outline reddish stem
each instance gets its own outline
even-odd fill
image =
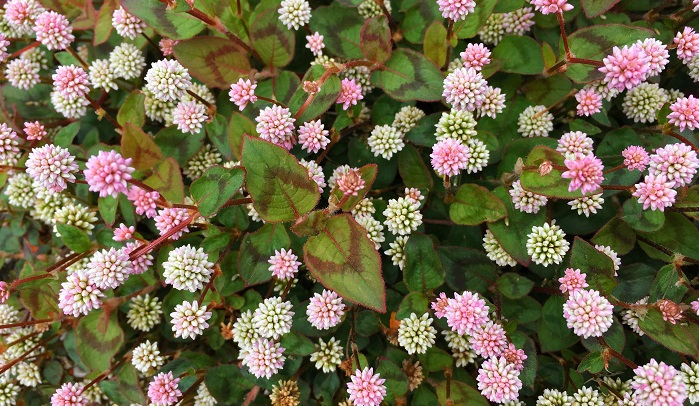
[[[11,54],[7,59],[8,60],[15,58],[21,55],[25,52],[41,45],[42,44],[38,41],[26,46],[19,50]]]

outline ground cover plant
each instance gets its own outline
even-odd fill
[[[699,278],[699,189],[695,184],[698,144],[699,0],[3,0],[0,6],[0,406],[11,405],[453,405],[539,405],[543,406],[682,405],[699,402]]]

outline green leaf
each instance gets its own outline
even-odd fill
[[[295,45],[295,38],[294,31],[289,29],[283,24],[279,18],[278,6],[263,11],[256,16],[250,27],[250,36],[252,41],[253,47],[260,56],[263,62],[270,68],[279,68],[287,65],[292,61]]]
[[[266,224],[254,233],[248,233],[243,238],[237,260],[237,267],[240,274],[247,286],[263,283],[271,279],[272,275],[269,269],[268,259],[274,254],[275,250],[285,249],[289,248],[291,242],[285,229],[282,224]]]
[[[293,330],[281,337],[280,344],[285,350],[284,354],[288,356],[289,355],[308,356],[315,352],[315,346],[311,340],[300,333]]]
[[[384,358],[379,359],[376,371],[382,378],[386,379],[384,385],[386,389],[388,399],[403,396],[408,392],[408,380],[404,372],[396,364],[389,360]]]
[[[177,13],[167,10],[167,4],[156,0],[120,0],[120,5],[131,14],[139,18],[161,35],[176,40],[184,40],[193,37],[205,28],[205,24],[199,20],[185,13]]]
[[[102,309],[92,311],[80,319],[76,328],[76,342],[77,352],[83,363],[94,371],[101,373],[109,368],[113,357],[120,349],[124,341],[124,334],[119,324],[116,310],[108,314]]]
[[[560,153],[553,149],[543,146],[536,146],[527,157],[525,163],[526,167],[520,178],[522,188],[530,192],[553,198],[570,199],[578,198],[583,196],[580,189],[570,192],[568,190],[571,180],[560,177],[564,171],[555,168],[556,166],[565,167],[564,162],[564,158]],[[538,168],[545,161],[551,162],[554,167],[549,173],[544,176],[540,175]]]
[[[486,22],[498,2],[497,0],[484,0],[478,2],[474,12],[467,15],[464,19],[459,21],[454,24],[454,32],[458,38],[463,39],[471,38],[476,36],[481,28]]]
[[[591,288],[610,295],[617,284],[615,277],[614,264],[610,257],[599,251],[594,247],[579,237],[575,237],[571,252],[570,266],[574,269],[580,269],[582,273],[587,274],[587,282]]]
[[[148,170],[152,168],[164,158],[160,149],[150,136],[143,132],[137,125],[128,122],[124,124],[121,139],[121,150],[123,157],[132,159],[132,165],[139,170]]]
[[[185,134],[178,130],[176,126],[171,126],[163,129],[156,134],[154,140],[155,144],[159,147],[163,156],[170,158],[174,158],[180,166],[185,166],[190,159],[199,151],[204,144],[206,136],[204,130],[194,134]]]
[[[527,83],[522,86],[525,95],[528,100],[537,105],[543,105],[547,106],[552,105],[568,96],[572,88],[572,84],[569,78],[562,75],[555,75],[544,78],[538,78]],[[587,123],[581,120],[583,123]]]
[[[418,354],[418,358],[423,368],[427,371],[432,372],[443,371],[448,368],[451,368],[453,364],[453,359],[452,355],[441,349],[436,346],[432,346],[423,354]]]
[[[614,217],[593,236],[591,240],[594,244],[599,245],[608,246],[620,255],[624,255],[628,253],[634,248],[636,241],[636,234],[629,226],[618,217]]]
[[[432,241],[426,234],[412,233],[405,246],[404,253],[406,260],[406,264],[403,273],[405,284],[412,291],[419,291],[426,292],[429,290],[437,288],[443,284],[445,276],[444,266],[436,252]]]
[[[182,203],[184,199],[184,187],[180,168],[177,162],[172,158],[167,158],[155,167],[153,175],[144,180],[144,184],[151,187],[156,190],[167,200],[172,203]]]
[[[665,220],[665,213],[658,210],[643,210],[643,206],[634,198],[630,198],[624,202],[621,218],[628,226],[635,230],[645,232],[651,232],[656,231],[663,227]]]
[[[473,184],[465,184],[459,188],[449,209],[450,218],[457,224],[466,225],[477,225],[486,222],[493,222],[503,218],[507,215],[505,204],[494,194],[484,187]]]
[[[407,294],[401,302],[396,315],[397,320],[401,320],[409,317],[411,313],[420,314],[427,312],[429,304],[429,299],[423,292],[415,291]]]
[[[360,32],[365,20],[352,8],[343,7],[337,4],[333,4],[329,6],[322,6],[315,9],[314,8],[310,23],[310,27],[311,31],[316,31],[324,36],[325,49],[332,55],[348,59],[360,59],[364,57],[360,47]]]
[[[680,323],[674,324],[664,321],[662,315],[659,310],[651,307],[645,317],[639,320],[639,328],[652,339],[669,349],[676,352],[694,357],[695,358],[699,356],[699,326],[692,323]]]
[[[406,48],[397,49],[382,68],[373,74],[372,80],[391,97],[397,100],[404,101],[418,100],[423,101],[441,101],[444,76],[434,64],[422,54]]]
[[[440,21],[434,21],[429,27],[426,32],[423,44],[423,52],[428,59],[437,66],[444,66],[447,58],[447,30]]]
[[[61,223],[56,223],[57,229],[61,236],[61,238],[66,246],[74,252],[81,253],[86,251],[91,248],[92,245],[85,231],[75,226]]]
[[[530,292],[534,285],[534,282],[527,278],[515,273],[505,273],[497,280],[496,285],[497,289],[506,297],[512,299],[518,299],[524,297]]]
[[[360,32],[360,47],[366,59],[381,64],[390,58],[392,50],[391,32],[388,23],[387,19],[383,14],[369,19],[365,22]]]
[[[501,70],[505,72],[529,75],[540,74],[544,69],[544,65],[541,47],[533,38],[524,36],[505,36],[492,51],[492,56],[493,60],[500,60],[502,64]]]
[[[588,18],[592,18],[597,16],[609,10],[617,4],[621,0],[581,0],[581,4],[585,14]]]
[[[414,44],[418,44],[422,43],[427,29],[432,22],[438,20],[442,20],[441,12],[436,2],[422,1],[404,1],[400,3],[401,5],[401,11],[405,11],[405,17],[401,22],[400,30],[407,41]]]
[[[100,387],[111,400],[116,403],[121,405],[140,404],[146,404],[147,400],[139,384],[139,372],[129,363],[120,368],[117,377],[117,381],[107,380],[100,382]]]
[[[307,122],[316,118],[327,111],[336,101],[341,91],[341,82],[337,75],[330,75],[322,85],[319,92],[314,95],[310,104],[305,109],[297,119],[297,122]],[[299,86],[291,99],[289,106],[291,113],[295,115],[305,103],[310,95],[304,91],[303,87]],[[325,68],[320,65],[314,65],[308,70],[302,81],[316,81],[320,79],[325,72]]]
[[[578,58],[601,60],[609,54],[614,46],[620,47],[654,36],[653,31],[641,27],[618,24],[610,24],[606,25],[596,25],[589,27],[580,29],[568,36],[569,45],[572,53]],[[585,83],[602,78],[603,74],[595,67],[583,64],[574,64],[569,66],[565,74],[574,81],[580,83]],[[563,49],[562,40],[559,49]]]
[[[384,282],[381,272],[381,260],[373,242],[367,237],[366,232],[349,214],[340,214],[330,219],[320,234],[310,237],[304,246],[304,262],[314,277],[327,288],[335,291],[345,299],[382,313],[386,311],[386,295]]]
[[[581,373],[587,371],[593,374],[599,373],[604,369],[605,361],[601,351],[595,351],[586,355],[582,360],[578,366],[577,371]]]
[[[456,291],[470,290],[484,294],[486,293],[497,278],[497,273],[498,269],[495,263],[488,258],[484,252],[475,249],[451,246],[439,246],[437,251],[446,272],[446,282],[449,287]]]
[[[432,148],[436,142],[435,131],[435,126],[438,122],[442,114],[440,113],[433,113],[420,120],[417,125],[406,134],[405,138],[414,144],[421,146]]]
[[[189,70],[190,74],[198,79],[208,86],[225,89],[240,78],[249,74],[251,67],[246,54],[233,42],[225,38],[201,36],[181,42],[174,46],[173,51],[176,58],[183,66]]]
[[[116,218],[116,212],[118,205],[118,200],[111,196],[107,196],[103,197],[98,197],[98,207],[100,214],[107,225],[114,225]]]
[[[639,240],[644,243],[640,245],[654,258],[660,258],[672,260],[671,258],[665,258],[667,254],[657,255],[661,253],[657,249],[646,244],[643,240],[647,240],[673,253],[678,253],[687,257],[695,259],[699,259],[699,232],[694,224],[680,213],[669,212],[665,214],[665,222],[662,228],[654,232],[647,233],[641,232],[637,233]],[[654,250],[656,254],[651,255]]]
[[[398,170],[403,181],[406,187],[412,187],[420,189],[432,189],[434,182],[431,174],[418,150],[413,146],[408,143],[398,154]]]
[[[100,45],[108,40],[113,28],[112,21],[112,15],[119,7],[119,0],[105,0],[98,14],[95,25],[93,43],[94,46]]]
[[[478,390],[460,381],[452,380],[450,390],[450,398],[454,405],[484,406],[488,406],[490,404],[481,394]],[[447,400],[446,393],[446,382],[441,382],[435,385],[435,389],[441,405],[445,405]]]
[[[295,220],[314,209],[320,197],[317,184],[309,178],[307,170],[289,153],[283,148],[269,142],[248,136],[244,139],[242,155],[242,163],[247,172],[246,184],[254,205],[261,218],[271,222]]]
[[[673,264],[669,264],[662,267],[658,272],[655,279],[651,285],[649,302],[652,303],[656,302],[661,299],[667,299],[679,303],[681,302],[688,289],[686,285],[687,279],[681,269],[676,269]]]
[[[551,296],[546,302],[542,309],[542,317],[539,321],[537,330],[542,353],[549,352],[554,352],[569,347],[578,341],[579,337],[574,334],[572,330],[568,329],[566,321],[563,316],[563,306],[565,299],[559,296]]]
[[[255,386],[254,383],[247,381],[243,376],[240,369],[235,365],[228,364],[206,369],[204,382],[211,395],[222,404],[239,404],[240,400],[245,398],[248,392]]]
[[[256,129],[256,125],[247,117],[240,113],[233,113],[228,128],[228,139],[233,155],[236,159],[240,160],[242,153],[242,145],[244,136],[247,135],[255,137],[258,136]]]
[[[351,211],[364,197],[370,190],[376,178],[378,171],[378,166],[375,164],[369,164],[362,167],[358,170],[360,177],[365,181],[365,186],[356,192],[356,196],[350,196],[340,208],[346,212]],[[341,202],[344,197],[344,193],[339,190],[336,186],[331,193],[332,198],[337,202]]]
[[[216,114],[211,122],[206,124],[205,127],[207,136],[212,143],[227,161],[231,161],[233,156],[232,150],[230,146],[229,139],[228,123],[225,117],[220,114]]]
[[[119,124],[123,126],[127,123],[130,123],[136,127],[143,127],[145,123],[145,109],[144,105],[145,99],[145,94],[139,90],[134,90],[126,99],[117,114],[117,120]]]
[[[75,137],[78,133],[80,129],[80,122],[76,121],[60,129],[58,133],[55,135],[53,143],[64,148],[68,148],[72,143]]]
[[[200,214],[205,217],[210,217],[216,214],[223,206],[242,186],[245,178],[245,170],[239,166],[232,169],[227,169],[221,166],[214,166],[206,171],[202,176],[194,181],[190,187],[190,192],[198,207]]]

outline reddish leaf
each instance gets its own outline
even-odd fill
[[[174,48],[174,53],[179,62],[190,71],[192,75],[210,87],[227,88],[241,77],[247,75],[251,69],[249,61],[245,53],[232,41],[223,38],[202,36],[180,42]]]
[[[163,159],[160,149],[151,138],[139,128],[130,123],[126,123],[123,128],[121,143],[121,147],[122,155],[127,158],[132,158],[134,167],[139,170],[146,170],[152,168]]]
[[[172,158],[168,158],[155,167],[153,175],[145,180],[144,183],[158,191],[164,198],[173,203],[182,203],[184,199],[184,187],[179,164]]]
[[[381,64],[390,58],[392,50],[391,33],[388,24],[387,19],[384,15],[380,15],[367,20],[360,31],[360,47],[364,55],[367,59]]]
[[[237,267],[240,275],[248,286],[263,283],[271,279],[272,275],[269,269],[269,264],[267,261],[274,252],[282,248],[289,248],[291,242],[283,225],[279,224],[267,224],[254,233],[250,233],[246,234],[242,241],[237,259]]]
[[[94,32],[93,45],[98,45],[107,41],[112,31],[113,26],[112,23],[112,15],[119,7],[118,0],[105,0],[100,10],[95,23]]]

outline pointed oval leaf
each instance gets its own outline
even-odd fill
[[[438,66],[442,66],[446,63],[447,53],[447,30],[440,21],[434,21],[429,27],[426,32],[423,44],[423,51],[426,57],[436,65]]]
[[[247,55],[233,42],[225,38],[200,36],[178,43],[173,49],[175,57],[192,75],[210,87],[215,87],[223,89],[227,88],[241,77],[248,75],[251,68]]]
[[[423,234],[413,233],[408,240],[405,247],[406,264],[403,273],[405,283],[410,291],[419,291],[426,292],[440,286],[444,283],[445,275],[444,267],[435,249],[433,242],[427,235]]]
[[[179,165],[173,158],[167,158],[155,167],[153,175],[143,181],[144,183],[158,191],[164,198],[173,203],[182,203],[184,199],[184,186]]]
[[[87,316],[80,318],[75,333],[77,353],[84,364],[93,370],[101,373],[109,368],[111,363],[112,358],[120,349],[124,341],[124,333],[120,327],[116,310],[108,314],[102,309],[91,311]]]
[[[250,35],[254,48],[268,67],[279,68],[287,65],[292,59],[294,53],[295,43],[295,31],[288,29],[279,19],[278,7],[273,7],[258,14],[252,23],[250,29]]]
[[[486,222],[492,222],[504,218],[507,214],[505,204],[496,196],[486,188],[475,184],[467,184],[461,186],[456,193],[455,198],[449,209],[450,217],[455,223],[465,225],[477,225]]]
[[[240,160],[242,155],[242,149],[243,139],[246,134],[257,138],[258,134],[256,130],[256,126],[252,120],[240,113],[234,112],[231,117],[228,129],[228,141],[233,154],[236,159]]]
[[[274,252],[283,248],[289,248],[291,242],[287,233],[283,225],[270,223],[264,226],[254,233],[249,233],[243,238],[237,260],[237,267],[241,276],[247,285],[253,285],[265,282],[271,279],[272,275],[267,261]]]
[[[501,70],[505,72],[532,75],[541,73],[544,69],[544,64],[542,51],[540,46],[532,37],[518,36],[505,36],[492,51],[492,56],[494,60],[500,60],[502,63]]]
[[[124,123],[121,141],[121,152],[125,158],[132,158],[132,165],[139,170],[147,170],[152,168],[161,161],[163,157],[160,149],[153,139],[138,127],[130,122]]]
[[[141,128],[145,123],[145,109],[144,105],[145,99],[145,94],[139,90],[134,90],[127,98],[119,110],[117,116],[118,123],[123,126],[127,123],[130,123],[135,126]]]
[[[356,59],[363,58],[363,54],[360,47],[360,32],[364,22],[363,18],[357,13],[355,9],[341,6],[337,4],[319,7],[313,10],[310,25],[311,31],[316,31],[324,36],[325,49],[330,53],[348,59]]]
[[[85,231],[75,226],[61,223],[56,223],[57,230],[61,234],[61,238],[66,246],[73,251],[79,253],[87,251],[91,246],[90,240]]]
[[[652,339],[657,342],[673,351],[683,354],[689,355],[695,358],[699,356],[699,326],[692,323],[678,323],[674,324],[664,321],[661,312],[654,308],[649,308],[645,317],[639,320],[639,328]]]
[[[478,32],[493,12],[498,0],[483,0],[478,2],[476,7],[473,13],[467,15],[465,19],[459,21],[454,24],[454,32],[458,38],[463,39],[475,37],[478,33]]]
[[[131,14],[139,18],[164,37],[166,37],[176,40],[184,40],[192,37],[197,34],[205,28],[205,24],[199,20],[185,13],[178,13],[167,10],[167,4],[158,0],[120,0],[121,6]]]
[[[406,48],[401,48],[392,53],[391,57],[380,70],[376,71],[372,77],[372,82],[375,79],[377,85],[383,89],[388,95],[397,100],[404,101],[418,100],[423,101],[439,101],[442,97],[444,76],[436,66],[422,54]]]
[[[582,273],[587,274],[587,282],[591,288],[610,295],[617,285],[615,275],[614,264],[609,256],[598,250],[593,246],[579,237],[575,237],[571,252],[571,257],[570,264],[573,269],[580,269]]]
[[[383,63],[390,58],[392,50],[391,33],[388,24],[387,18],[383,15],[370,18],[366,21],[363,26],[360,33],[360,47],[366,59],[379,63]]]
[[[210,217],[216,214],[223,206],[241,187],[245,178],[245,170],[239,166],[232,169],[227,169],[221,166],[214,166],[206,171],[202,176],[194,181],[190,187],[190,192],[192,196],[197,204],[200,214],[205,217]]]

